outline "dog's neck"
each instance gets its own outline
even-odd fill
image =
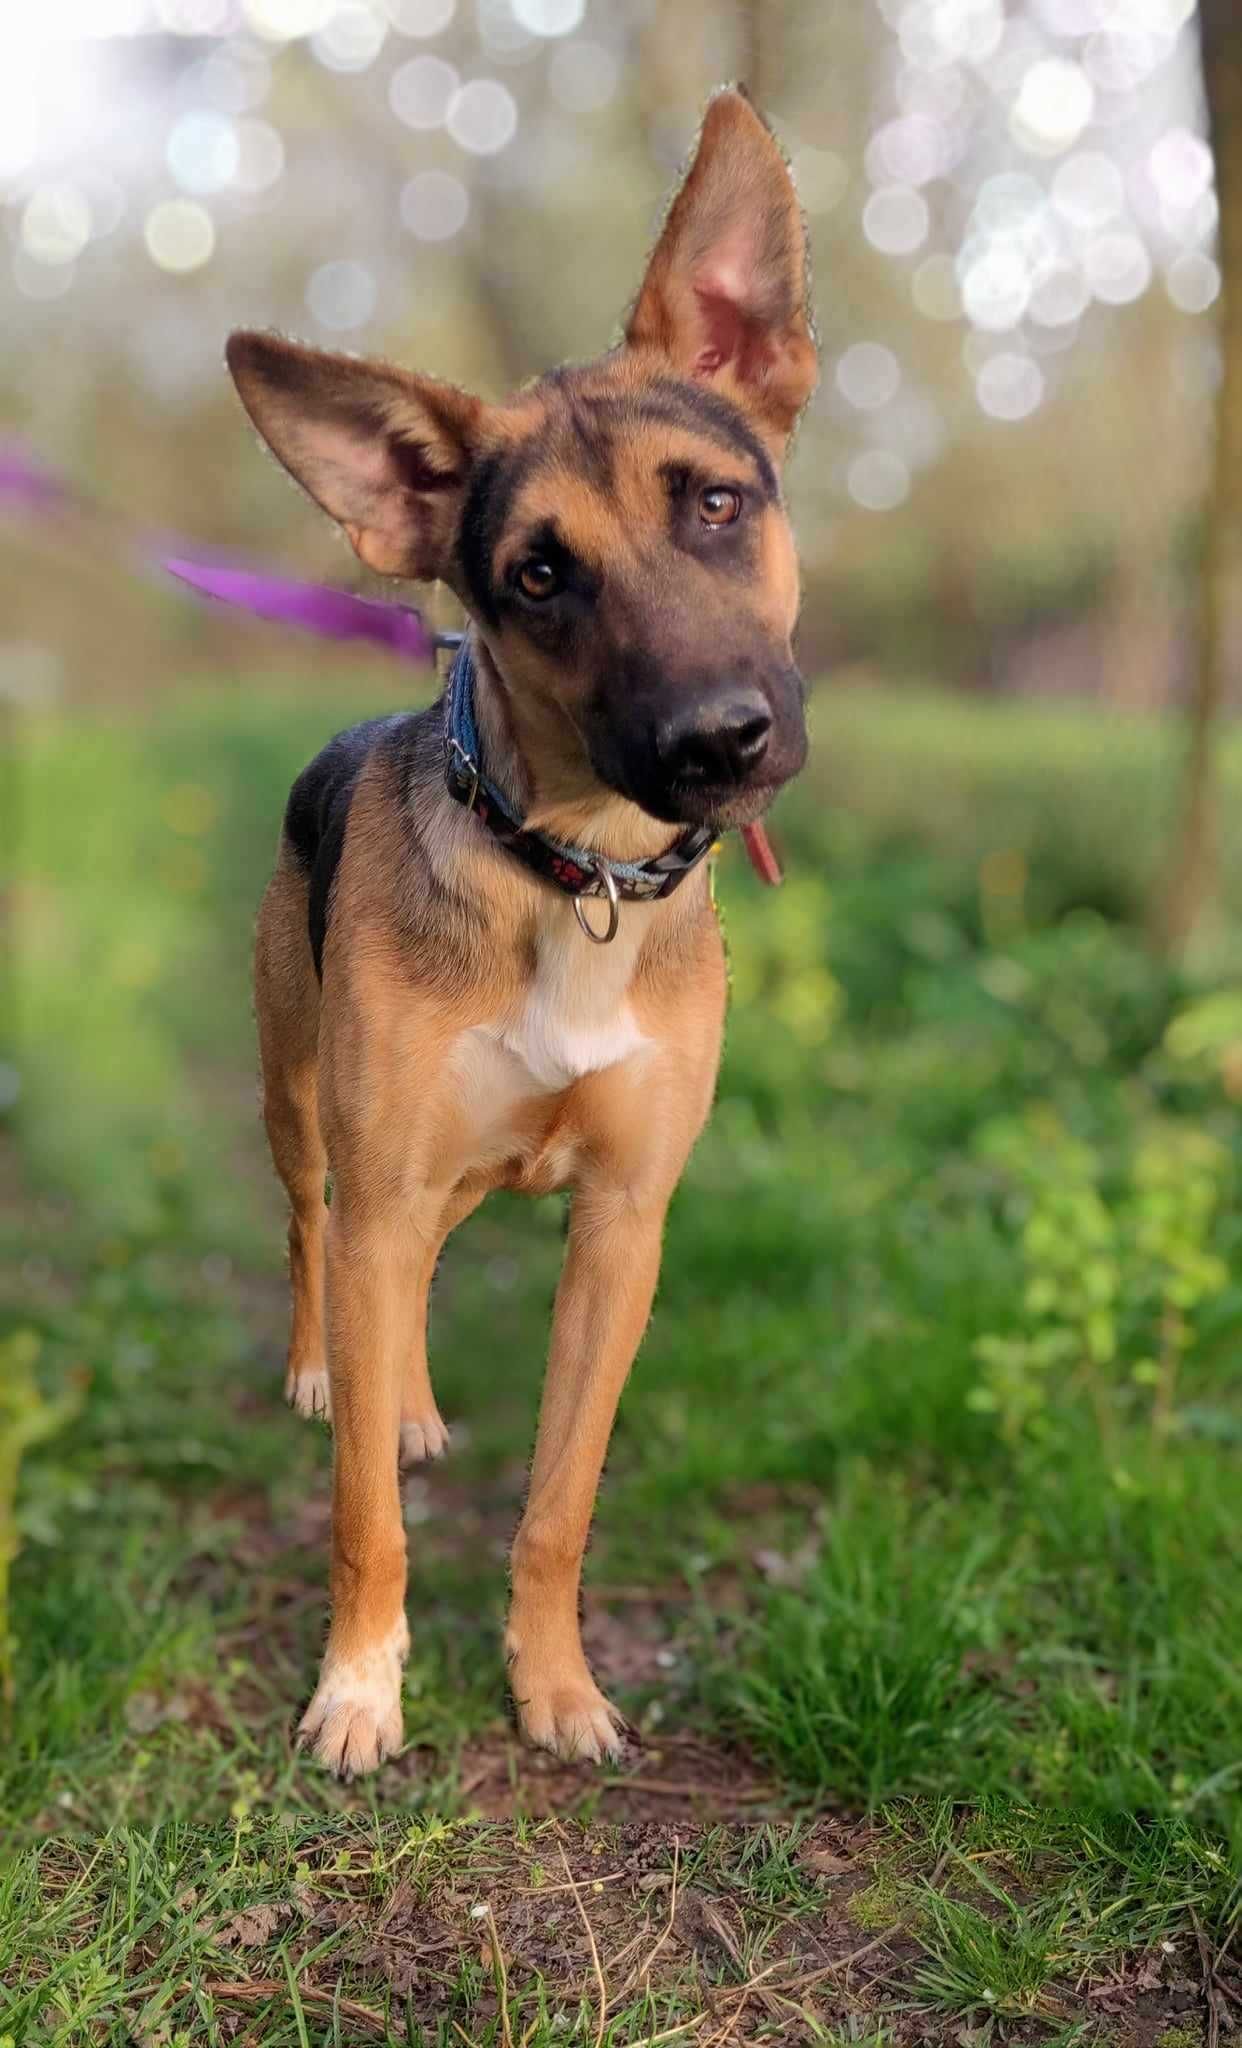
[[[592,770],[580,732],[564,706],[539,706],[508,683],[479,633],[469,636],[475,664],[474,714],[484,772],[529,828],[564,843],[580,846],[614,861],[644,860],[664,852],[678,836],[678,828],[651,817],[631,801],[603,785]]]

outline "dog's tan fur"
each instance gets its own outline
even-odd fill
[[[713,1099],[725,1002],[725,969],[705,865],[664,901],[625,904],[614,944],[591,947],[577,928],[572,900],[506,856],[430,772],[406,786],[380,747],[360,771],[332,895],[320,986],[308,938],[308,881],[286,840],[259,917],[255,983],[268,1135],[289,1202],[293,1310],[286,1393],[302,1413],[330,1412],[335,1436],[330,1638],[302,1734],[322,1760],[345,1774],[370,1770],[399,1745],[407,1554],[398,1487],[398,1460],[438,1455],[447,1440],[429,1379],[425,1342],[427,1292],[444,1238],[494,1188],[574,1191],[568,1249],[557,1299],[529,1496],[513,1549],[507,1643],[514,1697],[527,1736],[567,1757],[616,1753],[621,1725],[587,1668],[577,1624],[580,1566],[615,1409],[652,1306],[666,1208]],[[539,436],[552,455],[513,502],[501,542],[553,517],[583,560],[645,573],[641,542],[659,516],[659,465],[708,462],[728,480],[730,458],[675,421],[620,445],[608,494],[556,457],[563,391],[539,386],[496,408],[382,366],[364,370],[391,432],[419,444],[422,482],[397,481],[362,443],[353,413],[335,426],[316,394],[317,359],[288,345],[242,337],[229,358],[246,406],[278,454],[342,523],[362,558],[390,573],[454,575],[450,543],[462,461]],[[716,380],[778,459],[815,371],[802,294],[802,231],[787,174],[767,131],[738,94],[713,101],[696,160],[649,270],[622,350],[574,376],[573,398],[641,392],[671,374]],[[581,745],[578,679],[511,625],[474,624],[484,758],[500,764],[531,825],[623,860],[667,848],[671,828],[598,780]],[[780,503],[764,511],[753,573],[740,596],[755,629],[787,646],[798,606],[794,549]],[[700,280],[729,300],[733,355],[702,334]],[[366,367],[327,358],[333,399]]]

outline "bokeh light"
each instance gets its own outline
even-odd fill
[[[1093,86],[1080,66],[1068,58],[1048,57],[1033,63],[1025,73],[1013,111],[1011,124],[1015,138],[1023,147],[1042,153],[1055,153],[1070,147],[1081,135],[1091,119],[1095,101]]]
[[[38,186],[27,202],[21,217],[20,236],[23,250],[38,262],[50,265],[70,264],[79,256],[90,238],[92,224],[90,208],[85,195],[77,185],[67,182],[55,182]]]
[[[883,253],[895,256],[909,255],[922,246],[927,238],[930,222],[929,206],[921,193],[912,187],[904,185],[889,185],[874,191],[867,200],[863,213],[863,231],[869,243]]]
[[[1094,297],[1104,303],[1114,305],[1128,304],[1141,297],[1151,282],[1152,264],[1147,249],[1137,234],[1124,230],[1100,234],[1091,241],[1084,252],[1083,265],[1086,278]]]
[[[1028,418],[1038,407],[1044,394],[1044,377],[1039,365],[1028,357],[1015,353],[1002,351],[990,356],[981,364],[976,379],[976,396],[981,409],[992,418],[1005,421],[1016,421]]]
[[[896,395],[901,381],[900,367],[892,350],[880,343],[860,342],[849,347],[838,360],[835,371],[835,381],[838,389],[849,404],[859,410],[872,411],[884,406]]]
[[[584,37],[564,43],[552,52],[548,69],[548,84],[552,95],[563,109],[573,114],[585,115],[599,111],[613,99],[617,91],[619,76],[619,63],[613,52],[603,44]]]
[[[229,117],[215,111],[195,110],[181,116],[170,133],[166,149],[166,160],[173,178],[183,191],[199,196],[218,193],[236,179],[240,157],[240,149],[236,126]]]
[[[874,448],[862,451],[852,459],[848,471],[848,492],[855,502],[866,510],[879,512],[895,510],[908,497],[911,482],[909,468],[899,455],[887,449]]]
[[[1125,202],[1125,187],[1120,169],[1111,158],[1098,151],[1084,151],[1071,156],[1058,166],[1051,183],[1050,192],[1053,207],[1072,228],[1089,230],[1100,227],[1121,213]]]
[[[285,166],[285,150],[281,135],[267,122],[258,118],[239,121],[236,130],[238,154],[234,183],[242,193],[255,194],[266,191],[280,180]]]
[[[547,38],[567,36],[581,24],[585,11],[584,0],[512,0],[512,11],[517,20],[534,35]]]
[[[195,82],[205,102],[223,113],[236,116],[252,111],[263,104],[270,87],[271,65],[265,52],[253,45],[239,44],[226,49],[214,49],[202,60],[195,73]]]
[[[174,34],[195,37],[221,34],[236,25],[237,11],[233,0],[154,0],[155,25]]]
[[[335,11],[312,39],[311,47],[318,61],[330,69],[346,73],[365,71],[375,60],[383,47],[388,31],[388,18],[366,0],[339,0]]]
[[[1205,313],[1218,299],[1221,288],[1221,275],[1219,267],[1213,259],[1198,252],[1187,252],[1174,260],[1167,273],[1166,284],[1169,297],[1179,310],[1193,314]]]
[[[403,224],[418,239],[430,242],[449,240],[463,229],[469,213],[469,194],[461,180],[449,173],[432,169],[420,173],[406,183],[401,194],[400,209]]]
[[[385,10],[388,20],[395,31],[406,36],[427,39],[442,33],[452,22],[456,9],[456,0],[385,0]]]
[[[242,0],[245,18],[257,34],[275,43],[313,35],[325,27],[333,14],[335,0]]]
[[[458,90],[460,82],[456,69],[444,59],[431,55],[420,55],[404,62],[393,73],[389,82],[389,102],[393,112],[407,126],[416,130],[431,130],[443,125],[449,106]]]
[[[348,332],[364,326],[373,317],[378,297],[377,284],[374,274],[366,265],[354,259],[337,259],[321,265],[312,273],[306,288],[306,304],[314,319],[323,327],[333,332]]]
[[[946,173],[951,166],[950,135],[945,123],[931,114],[917,111],[885,124],[876,133],[867,147],[865,163],[868,174],[877,186],[887,183],[919,187]]]
[[[1082,271],[1068,267],[1060,267],[1052,270],[1042,277],[1032,290],[1028,310],[1032,321],[1047,329],[1065,328],[1078,321],[1090,303],[1091,293]]]
[[[501,82],[487,78],[477,78],[465,84],[452,96],[444,116],[445,125],[452,139],[468,152],[482,156],[498,153],[510,143],[518,127],[518,109],[512,94]]]
[[[160,202],[148,212],[144,226],[144,238],[151,260],[161,269],[178,275],[199,269],[209,261],[215,248],[215,228],[211,215],[201,203],[184,198]]]
[[[1032,286],[1028,267],[1017,249],[1000,244],[986,247],[977,254],[967,254],[960,278],[963,307],[967,317],[976,326],[992,332],[1002,332],[1018,326],[1030,305]]]
[[[75,272],[73,262],[48,263],[31,256],[25,248],[19,246],[13,251],[11,268],[15,285],[23,297],[35,301],[46,301],[58,299],[68,293],[73,284]]]

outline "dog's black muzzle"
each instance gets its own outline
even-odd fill
[[[653,816],[670,823],[725,828],[757,820],[780,789],[805,765],[807,741],[803,708],[804,684],[796,670],[788,669],[769,681],[716,681],[707,689],[667,689],[632,700],[620,714],[592,720],[591,749],[593,765],[603,780]]]

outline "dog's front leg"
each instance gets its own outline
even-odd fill
[[[329,1362],[334,1438],[331,1576],[332,1619],[317,1690],[299,1728],[299,1740],[343,1778],[374,1769],[402,1744],[401,1672],[409,1641],[404,1605],[407,1563],[398,1474],[403,1378],[410,1346],[412,1319],[426,1311],[419,1294],[431,1264],[427,1253],[436,1218],[417,1204],[353,1202],[338,1189],[330,1213],[327,1242]]]
[[[666,1199],[638,1207],[621,1188],[589,1187],[575,1197],[567,1256],[557,1295],[550,1353],[528,1501],[512,1550],[512,1595],[506,1639],[512,1689],[524,1732],[534,1743],[563,1757],[595,1760],[620,1753],[622,1723],[591,1677],[582,1646],[577,1612],[581,1567],[600,1475],[619,1398],[648,1320],[658,1275]]]

